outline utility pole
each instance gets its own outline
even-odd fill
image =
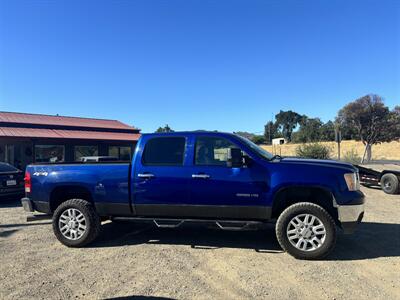
[[[274,118],[272,111],[271,114],[271,121],[270,125],[272,126],[269,126],[269,141],[271,144],[272,146],[272,138],[271,134],[272,134],[271,132],[272,128],[270,127],[274,126],[274,120],[273,122]]]
[[[335,126],[335,142],[337,143],[338,151],[338,160],[340,160],[341,156],[340,146],[341,142],[341,134],[340,125],[336,123]]]
[[[268,140],[272,145],[271,132],[271,126],[269,126],[269,136]]]

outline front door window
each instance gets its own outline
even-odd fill
[[[208,137],[199,137],[196,142],[195,159],[195,165],[202,166],[227,166],[229,156],[228,158],[230,148],[239,148],[234,144],[225,138],[215,137]]]

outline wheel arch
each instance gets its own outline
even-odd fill
[[[54,212],[59,205],[68,200],[73,199],[80,199],[85,200],[93,204],[93,198],[91,193],[88,188],[80,185],[62,185],[56,187],[51,191],[49,200],[50,208],[50,212]]]
[[[278,218],[281,213],[288,207],[293,204],[301,202],[308,202],[316,204],[324,208],[333,218],[338,223],[338,216],[336,208],[334,206],[334,196],[332,192],[328,188],[319,186],[295,185],[281,187],[275,194],[272,207],[272,218]]]

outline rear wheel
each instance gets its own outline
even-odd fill
[[[100,219],[91,203],[81,199],[71,199],[61,204],[55,211],[53,217],[53,230],[58,240],[63,244],[70,247],[81,247],[93,241],[99,235],[101,223]]]
[[[384,192],[388,194],[396,194],[399,190],[399,181],[398,177],[394,174],[390,173],[387,173],[382,176],[380,183],[381,183],[381,187]]]
[[[302,202],[290,206],[284,210],[278,219],[276,226],[276,234],[279,243],[284,250],[296,258],[303,259],[320,259],[328,255],[334,248],[336,241],[336,226],[334,221],[327,211],[320,206],[312,203]]]

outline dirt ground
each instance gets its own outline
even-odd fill
[[[195,226],[174,229],[157,229],[152,226],[129,223],[124,225],[107,222],[103,224],[103,232],[96,242],[84,249],[70,249],[59,243],[54,236],[49,221],[26,223],[26,214],[17,201],[0,202],[0,299],[10,299],[121,298],[130,297],[142,299],[147,297],[180,299],[205,298],[228,299],[262,298],[281,299],[305,299],[311,297],[319,299],[400,299],[400,195],[387,195],[378,189],[362,188],[367,197],[365,220],[354,235],[339,234],[336,248],[331,256],[322,261],[299,261],[282,252],[275,237],[273,224],[259,231],[231,232]]]

